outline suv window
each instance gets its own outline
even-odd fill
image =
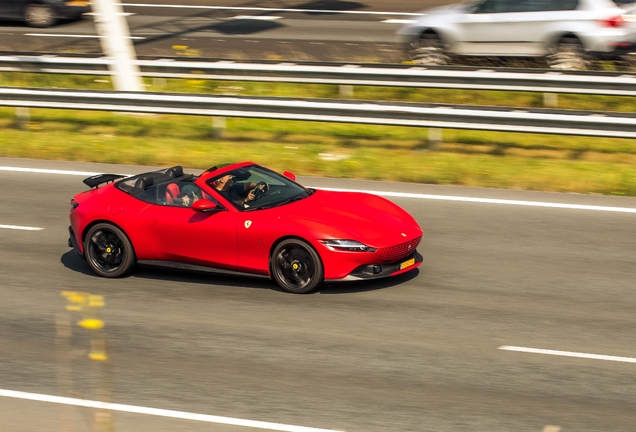
[[[505,13],[534,12],[560,10],[573,10],[578,6],[579,0],[486,0],[477,7],[474,13]]]
[[[505,12],[505,0],[486,0],[478,6],[474,13],[480,14],[489,13],[498,13]]]
[[[554,0],[555,4],[555,10],[573,10],[577,8],[579,4],[579,0]],[[630,0],[633,1],[635,0]]]
[[[517,0],[515,1],[508,1],[506,6],[509,12],[530,12],[547,11],[554,10],[553,4],[553,0]]]

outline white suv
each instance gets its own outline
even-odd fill
[[[617,58],[636,49],[636,18],[610,0],[480,0],[424,11],[419,18],[401,28],[398,33],[406,38],[407,52],[412,62],[420,64],[448,64],[452,55],[503,57],[544,57],[550,67],[558,69],[586,69],[593,58]]]

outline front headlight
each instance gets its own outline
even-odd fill
[[[374,252],[378,249],[372,248],[360,242],[354,240],[336,239],[330,239],[321,241],[324,245],[334,250],[342,251],[361,252]]]

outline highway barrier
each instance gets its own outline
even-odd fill
[[[536,69],[492,69],[461,67],[427,67],[411,65],[368,65],[324,63],[254,62],[219,60],[193,60],[154,59],[135,61],[143,76],[158,78],[190,78],[216,80],[278,82],[309,84],[322,84],[408,87],[415,88],[436,88],[474,90],[489,90],[602,95],[613,96],[636,96],[636,73],[626,73],[577,71],[560,71]],[[38,56],[0,56],[0,71],[55,73],[93,75],[109,74],[110,59],[104,58]]]
[[[318,99],[303,99],[264,97],[251,97],[133,92],[7,88],[3,86],[0,90],[0,105],[21,108],[49,108],[140,113],[171,114],[275,119],[422,127],[535,133],[623,138],[636,138],[636,113],[598,112],[550,109],[527,109],[457,105]]]

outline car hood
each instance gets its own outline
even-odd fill
[[[374,247],[383,247],[402,243],[422,235],[422,230],[410,214],[394,203],[384,198],[366,193],[344,192],[317,190],[312,196],[297,202],[286,205],[285,218],[285,223],[302,225],[312,233],[316,239],[325,239],[332,238],[357,240]]]

